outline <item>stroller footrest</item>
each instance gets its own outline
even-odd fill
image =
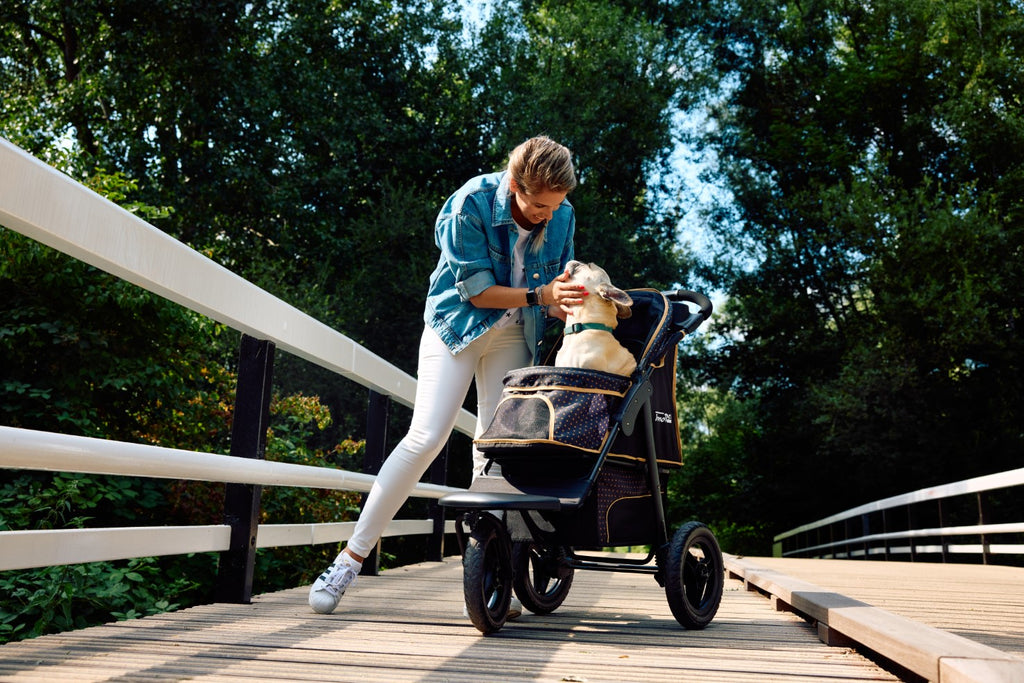
[[[447,495],[438,501],[439,505],[446,507],[473,509],[511,509],[534,510],[547,510],[556,511],[561,509],[561,502],[558,497],[528,494],[466,491]]]

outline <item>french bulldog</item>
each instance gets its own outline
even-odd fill
[[[630,317],[633,302],[628,293],[614,286],[605,270],[592,263],[587,264],[574,260],[567,263],[566,270],[569,274],[569,281],[583,285],[588,295],[583,297],[583,304],[565,306],[567,316],[563,340],[555,359],[555,366],[591,369],[628,376],[636,369],[636,361],[632,353],[619,343],[612,333],[618,324],[618,320]]]

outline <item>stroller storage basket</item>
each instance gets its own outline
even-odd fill
[[[477,448],[500,464],[524,459],[581,458],[597,455],[605,444],[617,410],[631,383],[628,377],[592,370],[538,366],[513,370],[506,374],[502,397],[490,426],[476,441]]]
[[[611,461],[602,468],[590,494],[579,509],[562,514],[557,525],[562,538],[569,544],[580,549],[594,549],[612,546],[644,545],[654,543],[656,539],[655,512],[651,488],[645,470],[635,464]],[[662,470],[661,481],[665,483],[667,475]]]

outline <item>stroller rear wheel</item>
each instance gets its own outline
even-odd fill
[[[512,554],[515,592],[525,607],[536,614],[548,614],[558,608],[565,599],[573,581],[574,569],[567,561],[564,549],[560,547],[553,549],[543,547],[531,542],[518,542],[513,544]]]
[[[702,629],[710,623],[716,614],[722,597],[724,585],[724,563],[719,545],[713,533],[701,522],[688,522],[677,530],[670,545],[665,570],[665,588],[668,602],[674,616],[681,625],[689,629]]]
[[[464,596],[468,614],[474,626],[484,634],[490,634],[500,630],[506,620],[512,594],[511,542],[503,524],[489,513],[479,514],[473,525],[463,556],[463,570]]]

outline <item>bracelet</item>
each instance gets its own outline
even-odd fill
[[[540,305],[544,305],[544,293],[543,289],[544,285],[536,287],[536,298]]]

